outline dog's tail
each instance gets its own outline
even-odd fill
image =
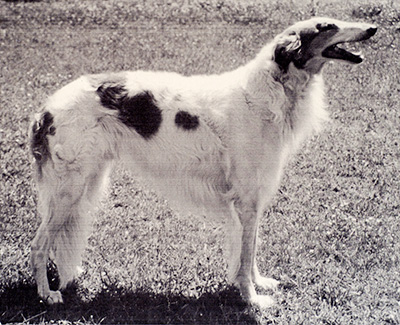
[[[46,111],[37,116],[33,122],[30,129],[31,151],[35,159],[38,175],[40,179],[42,177],[42,173],[43,167],[50,157],[50,152],[49,145],[48,136],[54,135],[55,130],[54,125],[54,117],[50,112]]]

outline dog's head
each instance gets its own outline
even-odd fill
[[[324,63],[331,60],[338,60],[356,64],[361,63],[363,59],[360,53],[353,53],[349,50],[338,46],[340,44],[366,40],[373,36],[377,31],[377,27],[371,24],[359,23],[350,23],[328,18],[315,18],[297,23],[284,31],[275,38],[276,47],[274,53],[274,60],[283,70],[287,70],[290,63],[294,64],[296,68],[306,70],[312,73],[316,73],[320,71]]]

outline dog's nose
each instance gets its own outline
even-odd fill
[[[370,38],[371,37],[377,32],[377,27],[375,26],[370,27],[368,30],[367,28],[367,32]]]

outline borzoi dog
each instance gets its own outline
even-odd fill
[[[226,231],[228,266],[228,279],[239,287],[242,297],[251,304],[267,307],[273,304],[273,297],[257,294],[254,284],[262,288],[276,288],[278,281],[261,276],[255,262],[258,223],[279,185],[285,164],[305,138],[320,128],[321,123],[326,117],[321,70],[325,62],[333,60],[360,64],[362,57],[337,45],[341,43],[366,40],[376,33],[377,27],[362,23],[349,23],[327,18],[314,18],[291,26],[264,47],[255,59],[236,70],[218,75],[186,77],[175,73],[138,71],[84,76],[68,84],[49,98],[43,111],[36,116],[31,128],[31,149],[35,159],[38,193],[38,208],[42,221],[31,247],[31,263],[39,294],[48,304],[63,302],[61,292],[50,290],[46,272],[47,259],[52,259],[58,268],[61,289],[65,287],[77,273],[93,219],[93,210],[102,194],[114,162],[121,162],[144,180],[150,187],[159,191],[171,204],[185,212],[205,215],[223,224]]]

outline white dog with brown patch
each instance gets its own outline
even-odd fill
[[[362,57],[337,46],[341,43],[366,40],[376,33],[377,28],[369,24],[344,22],[326,18],[314,18],[289,27],[265,47],[254,60],[234,71],[218,75],[186,77],[175,73],[138,71],[84,76],[62,88],[51,97],[31,126],[31,147],[35,160],[39,198],[39,212],[42,218],[42,223],[32,243],[31,262],[39,294],[49,304],[62,302],[61,292],[50,290],[46,273],[47,262],[50,257],[58,267],[61,290],[76,275],[91,227],[93,216],[92,210],[100,198],[110,171],[116,161],[121,162],[179,209],[205,215],[225,225],[228,256],[228,279],[239,287],[242,296],[250,303],[263,307],[271,306],[274,300],[269,296],[256,294],[254,284],[263,288],[276,288],[278,281],[260,276],[255,261],[258,223],[278,188],[285,164],[305,138],[320,128],[321,123],[326,117],[321,70],[325,62],[332,60],[361,63]]]

